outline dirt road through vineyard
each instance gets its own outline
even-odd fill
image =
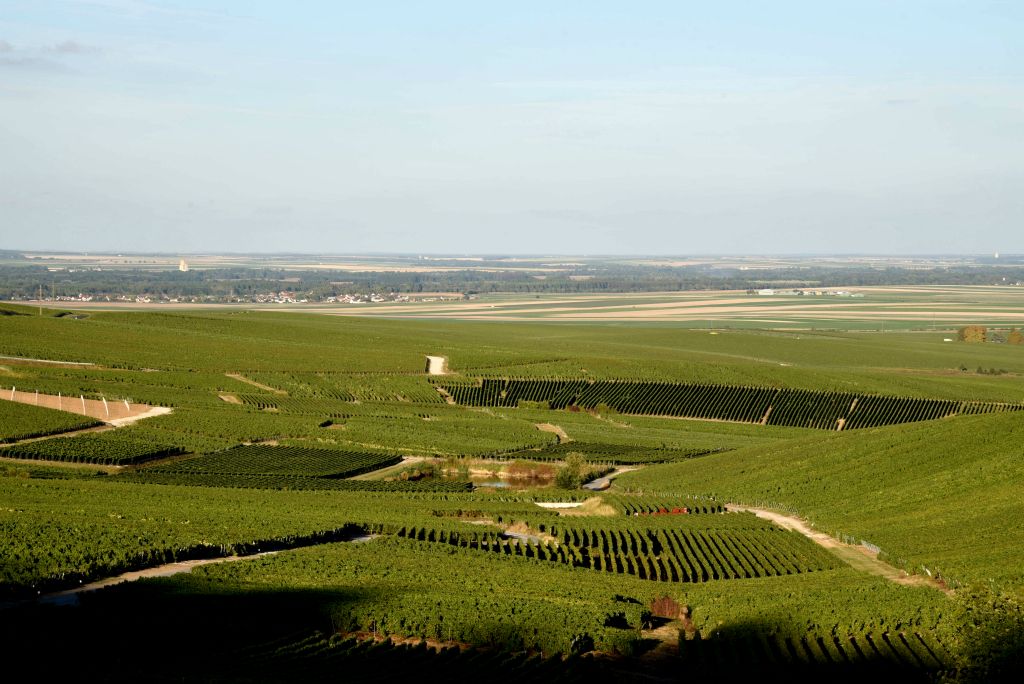
[[[921,575],[911,575],[877,558],[875,553],[863,546],[844,543],[822,532],[812,529],[809,523],[796,517],[769,510],[733,504],[725,504],[728,511],[750,512],[760,518],[768,520],[784,528],[798,532],[823,547],[829,550],[856,569],[885,578],[896,583],[912,586],[927,586],[951,594],[953,593],[944,583]]]

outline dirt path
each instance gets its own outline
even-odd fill
[[[439,386],[435,386],[435,390],[444,398],[447,404],[452,405],[456,405],[456,402],[449,392]]]
[[[421,462],[428,459],[426,457],[418,456],[404,456],[401,462],[397,464],[349,478],[347,479],[356,480],[377,480],[385,478],[400,472],[410,465]]]
[[[94,464],[74,462],[33,459],[14,458],[3,456],[3,448],[0,448],[0,463],[7,464],[11,466],[52,466],[64,468],[98,471],[109,473],[116,473],[125,469],[125,466],[121,466]]]
[[[70,437],[83,434],[91,433],[104,432],[114,429],[114,426],[108,425],[99,426],[80,429],[28,438],[0,444],[0,450],[5,447],[58,438]]]
[[[613,478],[625,473],[641,469],[641,466],[619,466],[607,474],[584,484],[582,488],[592,491],[601,491],[606,490],[611,486]]]
[[[0,355],[0,360],[19,362],[34,364],[42,364],[69,367],[88,367],[96,365],[89,362],[58,361],[44,359],[30,358],[12,356]]]
[[[100,580],[72,589],[44,595],[36,599],[39,603],[59,605],[73,605],[77,603],[79,594],[96,591],[103,588],[146,578],[165,577],[191,572],[194,567],[253,559],[282,553],[282,551],[270,551],[246,556],[234,556],[174,562],[137,571],[127,572],[117,576]],[[347,543],[361,543],[373,540],[380,535],[363,535],[349,539]]]
[[[286,396],[287,392],[283,390],[269,386],[248,378],[240,374],[234,373],[224,373],[228,377],[277,395]]]
[[[640,661],[648,666],[657,665],[679,661],[679,633],[680,627],[679,623],[673,621],[658,628],[650,630],[641,630],[642,639],[652,639],[659,642],[657,646],[639,657]]]
[[[548,423],[539,423],[534,425],[538,430],[555,434],[558,439],[558,443],[565,443],[574,441],[560,426]]]
[[[61,605],[74,605],[78,603],[78,594],[92,592],[107,587],[146,578],[165,577],[191,572],[193,568],[214,564],[251,559],[276,554],[276,550],[249,556],[237,556],[176,562],[142,570],[129,572],[113,577],[89,583],[77,588],[46,595],[39,598],[38,602],[42,604]]]
[[[586,411],[589,415],[597,420],[608,423],[616,427],[621,428],[629,429],[633,427],[631,424],[617,421],[607,416],[604,416],[595,410],[591,411]]]
[[[726,504],[727,510],[749,512],[760,518],[768,520],[786,529],[795,531],[807,537],[821,546],[829,550],[856,569],[885,578],[896,583],[911,586],[926,586],[942,591],[948,595],[953,595],[952,591],[941,582],[919,575],[911,575],[878,559],[875,553],[863,546],[844,543],[822,532],[813,530],[807,522],[798,518],[773,511],[740,505]]]

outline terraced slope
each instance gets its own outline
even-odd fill
[[[891,562],[908,570],[938,575],[955,585],[961,582],[990,583],[1021,592],[1019,550],[1024,547],[1024,504],[1020,483],[1024,481],[1024,417],[1019,412],[979,416],[960,416],[950,420],[801,438],[782,445],[759,446],[646,468],[617,478],[616,485],[629,490],[669,494],[685,491],[731,501],[795,511],[835,536],[878,545]]]
[[[614,380],[593,381],[576,379],[557,380],[507,379],[441,383],[437,385],[458,403],[471,406],[516,407],[522,402],[545,405],[552,409],[578,408],[593,409],[603,405],[625,414],[681,417],[833,430],[871,427],[936,419],[962,414],[977,414],[1024,409],[1024,404],[1013,404],[886,396],[779,388]]]

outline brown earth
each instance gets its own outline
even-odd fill
[[[559,426],[548,423],[539,423],[535,425],[538,430],[555,434],[557,436],[559,443],[564,443],[573,441],[571,437]]]
[[[557,509],[559,516],[574,517],[588,516],[611,517],[619,516],[619,511],[611,505],[605,503],[601,497],[597,496],[586,499],[579,507],[561,509]]]
[[[170,413],[172,409],[164,407],[156,407],[145,404],[133,404],[123,401],[108,401],[69,397],[65,396],[41,394],[12,390],[0,390],[0,399],[38,406],[83,415],[115,425],[124,425],[148,417]]]

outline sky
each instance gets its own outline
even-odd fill
[[[706,254],[895,254],[1024,253],[1024,2],[972,0],[644,1],[329,1],[0,0],[0,249],[143,252]]]

